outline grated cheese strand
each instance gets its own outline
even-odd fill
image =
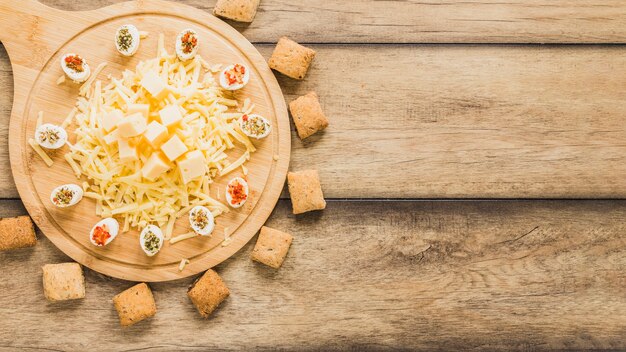
[[[174,244],[181,241],[199,236],[197,233],[193,232],[187,232],[189,233],[182,234],[177,236],[170,239],[170,244]]]
[[[28,142],[31,147],[42,159],[48,167],[50,167],[54,164],[52,160],[47,154],[39,145],[35,143],[33,139],[32,138],[28,140]]]

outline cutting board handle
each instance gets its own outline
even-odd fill
[[[66,40],[71,31],[76,29],[73,15],[72,21],[64,21],[69,14],[79,14],[75,12],[68,12],[52,8],[34,0],[11,0],[0,2],[0,40],[5,47],[13,65],[22,64],[27,60],[43,65],[47,59],[62,42]]]

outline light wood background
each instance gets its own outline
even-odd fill
[[[626,44],[626,3],[608,0],[565,1],[399,1],[331,0],[325,1],[263,0],[255,22],[248,26],[233,24],[268,57],[277,38],[285,34],[319,51],[307,80],[300,83],[278,76],[287,101],[309,90],[316,90],[332,123],[327,132],[305,143],[293,138],[292,169],[318,168],[329,204],[324,212],[292,216],[288,199],[280,201],[267,225],[294,233],[294,242],[283,267],[276,272],[248,260],[254,242],[217,268],[233,293],[210,320],[201,320],[185,295],[190,279],[152,285],[159,311],[155,318],[128,329],[120,329],[110,298],[133,283],[111,279],[86,269],[87,298],[79,303],[48,304],[43,297],[40,266],[68,259],[42,236],[36,248],[0,253],[0,350],[13,350],[19,347],[44,350],[198,350],[225,349],[388,350],[392,349],[443,350],[626,350],[626,200],[507,200],[421,201],[414,198],[626,198],[626,131],[623,116],[626,106],[626,46],[609,44]],[[9,170],[6,139],[13,81],[6,53],[0,50],[0,161],[2,169]],[[8,172],[0,173],[0,218],[25,213]],[[44,0],[46,4],[68,10],[94,9],[114,1]],[[215,0],[189,0],[183,2],[210,12]]]

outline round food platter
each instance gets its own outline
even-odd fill
[[[13,18],[0,24],[3,32],[0,36],[9,54],[14,74],[14,100],[10,125],[9,148],[12,171],[20,195],[28,212],[42,232],[62,251],[78,262],[94,270],[113,277],[135,281],[164,281],[186,277],[213,267],[233,255],[255,235],[270,215],[282,191],[290,160],[290,127],[284,98],[273,74],[264,59],[248,40],[226,23],[207,13],[185,5],[161,1],[138,1],[121,3],[93,11],[63,12],[30,0],[4,6],[0,11],[13,13]],[[256,150],[245,164],[246,171],[240,167],[224,177],[216,176],[209,188],[209,197],[223,200],[228,181],[233,177],[246,177],[249,189],[248,201],[240,208],[232,209],[216,218],[214,230],[210,236],[198,236],[173,244],[167,241],[156,256],[146,256],[138,244],[140,228],[119,234],[107,247],[96,247],[89,240],[90,229],[103,218],[95,213],[95,200],[86,198],[70,209],[55,207],[50,200],[51,190],[60,185],[70,183],[80,184],[86,181],[85,177],[78,180],[64,157],[67,147],[47,153],[54,163],[49,167],[28,144],[36,129],[39,113],[43,110],[44,122],[61,125],[75,105],[80,85],[69,82],[56,84],[63,72],[58,61],[67,53],[81,53],[93,68],[104,62],[108,63],[101,72],[97,72],[97,79],[105,82],[128,69],[132,70],[139,62],[156,57],[159,36],[162,32],[166,49],[172,54],[177,34],[188,27],[194,29],[201,40],[198,53],[209,63],[227,65],[241,63],[250,69],[250,82],[231,96],[241,104],[247,99],[255,106],[254,113],[266,117],[273,127],[267,138],[253,141]],[[117,28],[125,24],[134,24],[140,31],[149,33],[134,56],[126,58],[117,52],[114,39]],[[189,233],[190,227],[187,215],[176,219],[173,235]],[[228,156],[234,161],[243,155],[247,148],[237,144]],[[182,270],[180,262],[189,260]]]

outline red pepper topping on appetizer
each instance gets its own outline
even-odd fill
[[[232,182],[228,185],[228,191],[231,196],[231,204],[235,205],[241,203],[247,199],[247,195],[243,185],[239,182],[235,180],[236,181]]]
[[[181,41],[184,53],[187,54],[191,53],[196,46],[197,44],[197,37],[191,32],[187,32],[182,36]]]
[[[232,69],[225,71],[224,74],[226,77],[227,81],[229,85],[238,84],[242,84],[244,79],[243,78],[246,72],[246,70],[245,66],[239,64],[235,64]]]
[[[96,226],[94,229],[92,237],[94,242],[98,245],[100,246],[104,246],[109,238],[111,237],[111,235],[106,224],[101,225],[103,226]]]
[[[84,71],[83,64],[83,60],[80,56],[76,55],[72,55],[65,57],[65,62],[68,68],[69,68],[77,72],[82,72]]]

